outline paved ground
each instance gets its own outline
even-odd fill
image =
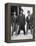
[[[24,36],[23,31],[21,31],[19,35],[15,35],[15,32],[12,37],[12,34],[11,36],[11,40],[15,40],[26,39],[32,39],[33,37],[31,33],[30,32],[30,31],[26,34]]]
[[[32,39],[33,37],[32,33],[31,35],[31,30],[28,30],[28,33],[24,35],[22,29],[19,35],[15,35],[15,32],[12,37],[12,34],[11,36],[11,40],[15,40],[26,39]],[[27,31],[27,25],[25,25],[25,31]],[[11,27],[11,35],[12,33],[12,25]]]

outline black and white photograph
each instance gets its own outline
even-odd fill
[[[11,40],[15,40],[26,39],[32,39],[33,37],[33,26],[34,28],[33,23],[33,7],[29,7],[17,6],[11,6]]]

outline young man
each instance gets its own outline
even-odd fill
[[[29,28],[31,31],[32,34],[32,27],[33,21],[32,23],[33,19],[32,15],[30,15],[30,11],[27,11],[28,15],[26,19],[27,23],[27,33]]]
[[[20,32],[22,29],[25,35],[25,15],[23,13],[23,9],[20,9],[20,15],[18,15],[18,21],[19,27],[18,34],[20,34]]]
[[[15,11],[14,10],[13,21],[13,25],[12,36],[15,31],[17,35],[17,16]]]

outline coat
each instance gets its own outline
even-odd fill
[[[25,25],[25,15],[20,16],[19,14],[18,19],[18,25]]]
[[[27,16],[26,20],[28,24],[31,24],[32,26],[33,22],[33,17],[34,16],[30,15],[30,19],[28,18],[29,16]]]

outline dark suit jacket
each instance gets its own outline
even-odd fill
[[[28,19],[29,16],[27,16],[26,20],[29,25],[29,22],[32,26],[33,22],[33,16],[31,15],[30,14],[30,19]]]
[[[21,16],[19,14],[18,19],[18,23],[19,25],[23,25],[24,27],[25,23],[25,15]]]

